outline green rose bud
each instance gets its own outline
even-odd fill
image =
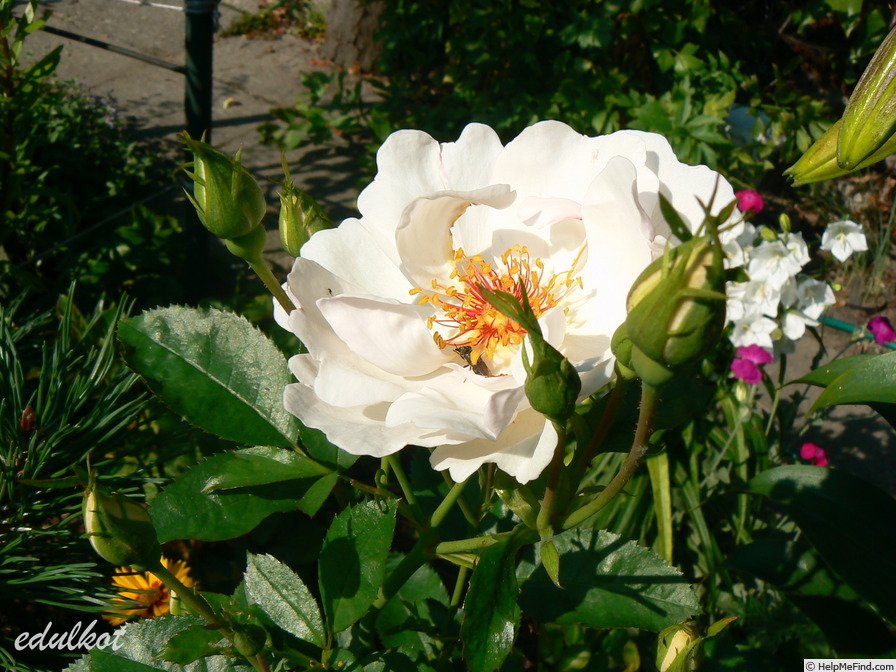
[[[659,672],[690,672],[697,670],[702,659],[702,644],[703,638],[699,637],[694,629],[686,624],[677,624],[666,628],[659,633],[658,640],[656,662],[656,666]]]
[[[151,519],[145,508],[132,500],[116,493],[101,492],[92,482],[85,493],[82,508],[85,530],[91,544],[98,554],[110,563],[119,566],[135,566],[139,568],[150,568],[156,565],[161,557],[162,551]]]
[[[850,170],[856,169],[861,163],[880,150],[893,136],[896,131],[896,28],[887,35],[857,84],[844,113],[837,145],[837,161],[840,167]]]
[[[628,379],[633,379],[637,377],[637,372],[633,369],[632,360],[632,350],[633,346],[625,328],[625,323],[622,323],[615,332],[611,340],[611,349],[615,358],[615,371],[618,377]]]
[[[628,314],[625,325],[631,344],[631,366],[646,383],[657,386],[668,382],[679,369],[699,360],[715,346],[722,332],[725,320],[724,272],[721,248],[714,233],[711,240],[709,236],[696,237],[676,247],[667,249],[664,254],[645,269],[633,285],[627,300]]]
[[[259,225],[266,211],[266,204],[264,195],[256,181],[240,162],[241,150],[232,159],[205,142],[194,140],[185,133],[180,137],[194,154],[193,172],[185,171],[194,183],[193,195],[187,194],[204,226],[220,238],[231,239],[246,235]]]
[[[289,254],[295,257],[299,256],[302,245],[317,231],[332,228],[332,222],[320,206],[310,195],[294,186],[291,182],[287,181],[284,186],[284,193],[280,195],[281,206],[279,218],[279,229],[281,244],[284,250]]]
[[[527,331],[528,341],[532,351],[531,361],[525,344],[522,351],[523,364],[527,374],[524,390],[532,408],[551,420],[560,423],[565,423],[575,411],[575,405],[581,390],[581,378],[570,362],[543,338],[540,326],[531,308],[525,291],[521,291],[522,303],[514,296],[506,292],[494,291],[479,285],[482,295],[503,314],[514,320]]]
[[[856,165],[851,169],[841,167],[838,163],[837,156],[838,139],[843,120],[838,120],[821,138],[812,145],[794,165],[783,172],[792,178],[795,187],[843,176],[874,164],[886,158],[896,152],[896,136],[890,137],[878,150]]]

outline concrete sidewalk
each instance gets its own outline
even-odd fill
[[[242,145],[243,163],[261,178],[283,179],[279,148],[261,145],[257,127],[270,119],[269,109],[279,106],[291,106],[302,89],[301,78],[306,72],[327,70],[326,66],[311,64],[317,57],[318,44],[288,34],[273,40],[215,36],[212,141],[218,147],[232,155]],[[114,98],[121,113],[138,118],[141,137],[157,141],[175,156],[181,147],[175,136],[185,127],[184,98],[185,81],[180,74],[119,54],[37,30],[25,42],[26,59],[37,59],[58,45],[64,45],[57,78],[81,82],[91,93]],[[140,52],[180,65],[185,63],[184,35],[185,13],[170,9],[142,6],[117,0],[42,0],[40,7],[53,11],[48,25]],[[331,146],[307,148],[286,154],[294,181],[318,199],[336,222],[354,213],[359,171],[347,147],[335,143]],[[226,27],[242,14],[258,11],[257,0],[228,0],[220,6],[220,27]],[[272,215],[279,207],[276,185],[263,181]],[[180,5],[184,0],[155,0],[160,4]]]

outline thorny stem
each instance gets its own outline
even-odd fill
[[[572,513],[562,523],[563,529],[568,529],[576,526],[599,511],[617,495],[632,477],[648,449],[648,441],[652,433],[658,396],[656,388],[650,385],[643,384],[639,417],[637,428],[632,447],[621,469],[600,494],[590,502]]]

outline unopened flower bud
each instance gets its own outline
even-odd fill
[[[289,254],[295,257],[299,256],[302,245],[317,231],[332,228],[332,222],[317,202],[306,192],[295,187],[291,182],[287,181],[284,187],[284,193],[280,194],[281,206],[279,218],[279,229],[281,244],[284,250]]]
[[[837,146],[837,162],[841,168],[852,170],[883,147],[896,133],[896,28],[893,28],[878,49],[856,86],[843,115]]]
[[[633,285],[627,300],[626,332],[632,344],[631,357],[632,367],[647,384],[657,386],[668,382],[680,368],[699,360],[716,345],[725,323],[724,273],[721,246],[707,236],[699,236],[673,248],[668,248],[662,256],[645,269]]]
[[[204,226],[217,236],[226,240],[246,235],[259,225],[266,211],[266,204],[264,195],[256,181],[240,162],[241,149],[232,159],[206,142],[194,140],[185,133],[180,137],[194,154],[193,172],[185,171],[194,182],[193,194],[186,193]]]
[[[702,656],[702,638],[698,637],[693,628],[686,624],[677,624],[663,629],[658,636],[656,666],[659,672],[691,672],[698,669]]]
[[[842,120],[837,120],[803,155],[794,165],[783,172],[792,178],[795,187],[843,176],[876,163],[896,152],[896,136],[890,137],[879,149],[850,169],[841,167],[837,160],[837,146]]]
[[[162,554],[161,549],[153,523],[146,509],[135,501],[116,493],[101,492],[92,482],[85,493],[82,508],[85,530],[91,544],[98,554],[109,562],[117,566],[135,566],[139,568],[153,567],[157,564]]]
[[[488,301],[502,313],[520,324],[527,332],[528,344],[532,352],[531,359],[525,343],[522,350],[523,365],[527,373],[524,389],[532,408],[554,422],[564,423],[572,416],[581,388],[581,378],[570,362],[543,338],[540,326],[529,304],[525,290],[521,291],[522,302],[507,292],[494,291],[481,286],[480,290]]]
[[[630,338],[629,340],[624,321],[616,330],[611,340],[611,349],[615,358],[615,364],[614,366],[617,376],[628,379],[633,379],[637,377],[637,372],[633,369],[632,360],[632,344]]]

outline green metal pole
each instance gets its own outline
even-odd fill
[[[186,50],[186,75],[185,106],[187,129],[192,137],[200,139],[205,132],[207,142],[211,142],[213,41],[216,15],[219,0],[186,0],[185,46]]]
[[[204,138],[211,143],[212,109],[212,96],[213,44],[216,14],[219,0],[186,0],[185,42],[186,58],[185,89],[185,106],[186,128],[192,138]],[[212,239],[209,233],[199,221],[192,207],[185,201],[184,212],[191,224],[187,229],[190,258],[185,269],[186,301],[195,304],[208,296],[209,255]]]

